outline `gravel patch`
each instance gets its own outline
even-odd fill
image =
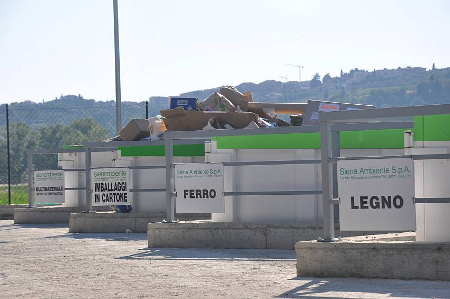
[[[179,249],[147,248],[147,234],[131,233],[69,233],[67,225],[16,225],[10,220],[0,220],[0,298],[203,298],[403,298],[450,298],[450,282],[434,281],[415,281],[345,278],[324,278],[296,277],[296,256],[294,250],[270,250]]]

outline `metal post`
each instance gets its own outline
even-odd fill
[[[33,179],[32,154],[30,150],[29,150],[27,154],[27,159],[28,177],[28,207],[30,207],[30,209],[33,205]]]
[[[121,118],[121,95],[120,72],[120,66],[119,43],[119,38],[118,15],[118,4],[117,0],[113,0],[114,20],[114,38],[115,60],[115,78],[116,100],[116,131],[119,132],[122,127]]]
[[[332,133],[332,157],[339,157],[340,155],[340,133],[339,131],[335,131],[333,132]],[[338,198],[338,188],[337,171],[337,163],[333,163],[332,165],[333,171],[333,198]],[[333,210],[334,208],[334,220],[336,223],[339,222],[339,205],[334,205]]]
[[[166,169],[166,208],[167,214],[165,222],[175,222],[174,194],[173,168],[173,138],[165,138],[165,147]]]
[[[91,166],[92,168],[91,161],[91,154],[92,150],[90,147],[86,147],[85,150],[85,164],[86,170],[85,174],[86,180],[86,204],[85,206],[89,212],[92,211],[92,200],[91,179]],[[78,204],[80,205],[80,200]]]
[[[6,138],[7,144],[7,162],[8,180],[8,205],[11,205],[11,168],[10,149],[10,139],[9,120],[9,106],[10,105],[6,104],[6,122],[7,130],[6,134],[7,134]]]
[[[330,159],[332,155],[331,140],[331,124],[327,121],[321,121],[320,127],[321,139],[321,161],[322,183],[322,198],[323,220],[323,239],[320,240],[328,242],[333,241],[334,237],[334,213],[332,212],[333,206],[331,199],[333,195],[332,180],[332,169]]]

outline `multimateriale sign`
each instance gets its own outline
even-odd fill
[[[64,203],[65,201],[64,170],[47,170],[45,171],[34,171],[34,181],[35,203]]]
[[[339,206],[340,224],[340,229],[347,231],[370,231],[374,230],[381,231],[415,230],[414,180],[414,162],[410,159],[377,159],[338,161],[337,166],[338,191],[340,202]]]

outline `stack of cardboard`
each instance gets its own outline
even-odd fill
[[[372,109],[376,107],[369,105],[350,104],[311,100],[307,103],[261,103],[253,102],[253,97],[250,91],[243,93],[239,92],[235,87],[230,86],[222,88],[198,104],[196,98],[171,98],[171,109],[161,110],[161,115],[148,119],[135,119],[119,132],[119,139],[126,140],[159,139],[162,133],[166,131],[188,131],[199,130],[232,129],[289,126],[318,125],[318,117],[320,113],[344,110]],[[277,118],[275,112],[283,114],[291,114],[290,123]]]
[[[146,139],[149,140],[157,140],[162,133],[166,131],[166,129],[161,116],[157,116],[147,119],[133,119],[123,128],[118,132],[120,136],[114,137],[114,140],[129,141],[134,141]]]
[[[231,112],[191,111],[187,111],[179,107],[180,108],[166,110],[162,110],[160,114],[164,116],[164,122],[168,131],[186,131],[201,130],[207,126],[210,119],[215,119],[211,122],[214,126],[218,126],[228,124],[233,128],[237,129],[244,128],[252,122],[256,122],[257,118],[256,114],[249,112]]]
[[[233,128],[238,129],[249,127],[254,128],[272,126],[281,126],[289,124],[270,115],[262,111],[252,111],[249,107],[249,103],[253,101],[252,94],[249,90],[243,94],[234,87],[228,86],[220,89],[220,92],[216,92],[206,99],[197,104],[197,111],[187,111],[181,107],[161,111],[161,114],[164,118],[165,125],[168,131],[185,131],[209,129]]]

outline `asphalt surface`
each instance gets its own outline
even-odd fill
[[[81,234],[69,233],[67,225],[16,225],[10,220],[0,220],[0,298],[450,298],[450,282],[439,281],[395,280],[348,278],[330,278],[296,277],[296,256],[294,250],[269,250],[177,249],[147,248],[147,234],[123,233],[118,234],[96,233]]]

